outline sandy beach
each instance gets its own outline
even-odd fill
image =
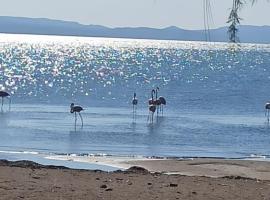
[[[207,200],[226,199],[230,200],[245,199],[255,200],[270,199],[270,163],[257,161],[222,160],[216,159],[172,160],[159,160],[140,160],[126,161],[126,166],[131,165],[136,165],[142,167],[133,167],[124,171],[107,172],[70,169],[64,167],[48,166],[41,165],[28,161],[23,161],[11,162],[3,160],[0,163],[0,199],[107,199],[176,199],[190,199]],[[170,175],[164,173],[172,173]]]

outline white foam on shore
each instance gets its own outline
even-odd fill
[[[9,154],[23,154],[38,155],[39,153],[40,152],[28,151],[0,151],[0,153]]]
[[[128,157],[130,156],[101,156],[91,155],[79,156],[71,154],[72,155],[59,155],[47,156],[45,157],[46,159],[57,160],[65,161],[80,162],[92,164],[103,165],[118,168],[123,169],[127,169],[133,166],[133,165],[128,162],[132,161],[136,161],[155,160],[163,160],[165,159],[148,158],[140,156]]]

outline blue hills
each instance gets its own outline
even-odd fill
[[[74,36],[101,37],[123,38],[144,39],[171,40],[192,41],[205,41],[205,35],[204,30],[186,30],[173,26],[161,29],[143,27],[129,28],[131,27],[115,28],[109,28],[104,26],[94,25],[85,25],[75,22],[56,20],[41,18],[10,17],[4,16],[0,16],[0,33],[25,34],[57,35]],[[243,25],[239,27],[239,37],[241,42],[248,43],[270,43],[270,26],[257,26]],[[222,28],[210,29],[211,41],[216,42],[227,42],[228,40],[227,27],[220,27]]]

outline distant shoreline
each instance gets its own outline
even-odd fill
[[[56,20],[41,18],[34,18],[14,17],[0,16],[0,33],[19,34],[49,35],[66,36],[89,37],[115,38],[132,39],[140,39],[163,40],[186,41],[205,41],[205,30],[187,30],[173,26],[159,29],[155,28],[141,27],[127,27],[113,28],[97,25],[85,25],[75,22]],[[270,26],[257,26],[241,25],[239,28],[239,34],[240,42],[245,43],[251,43],[270,44]],[[222,28],[210,29],[211,42],[228,42],[227,27],[220,27]]]

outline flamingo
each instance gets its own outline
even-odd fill
[[[77,112],[79,115],[81,120],[82,126],[83,128],[83,119],[80,112],[84,110],[81,106],[75,106],[74,103],[71,103],[70,108],[70,113],[75,113],[75,125],[76,127],[77,117]]]
[[[133,115],[135,113],[137,109],[138,99],[136,97],[136,93],[134,93],[133,100],[132,99],[133,109]]]
[[[2,107],[1,105],[1,111],[3,109],[4,99],[5,98],[9,98],[9,108],[10,110],[11,99],[10,94],[6,92],[2,91],[0,91],[0,96],[2,100],[2,105],[1,103]]]
[[[164,97],[160,96],[159,99],[159,100],[161,103],[161,107],[160,108],[162,112],[162,116],[163,114],[163,106],[166,105],[166,99]]]
[[[265,112],[265,116],[267,116],[268,123],[269,121],[270,106],[270,102],[267,102],[265,105],[265,110],[266,108]]]
[[[154,96],[155,92],[154,88],[151,92],[151,99],[148,100],[148,104],[150,105],[154,105],[155,103]]]
[[[154,98],[155,91],[154,88],[151,92],[151,99],[149,101],[149,110],[148,121],[151,113],[151,117],[150,120],[153,124],[153,120],[154,114],[156,110],[156,106]]]
[[[162,96],[159,97],[157,103],[158,101],[160,108],[159,106],[161,113],[162,111],[162,116],[163,114],[163,106],[166,105],[166,99]],[[156,91],[159,91],[159,87],[158,88],[157,86]],[[157,100],[157,96],[156,94],[156,98]]]
[[[159,112],[159,110],[161,103],[160,99],[158,99],[158,95],[159,87],[157,87],[155,91],[156,96],[155,103],[156,107],[157,105],[157,116]]]

